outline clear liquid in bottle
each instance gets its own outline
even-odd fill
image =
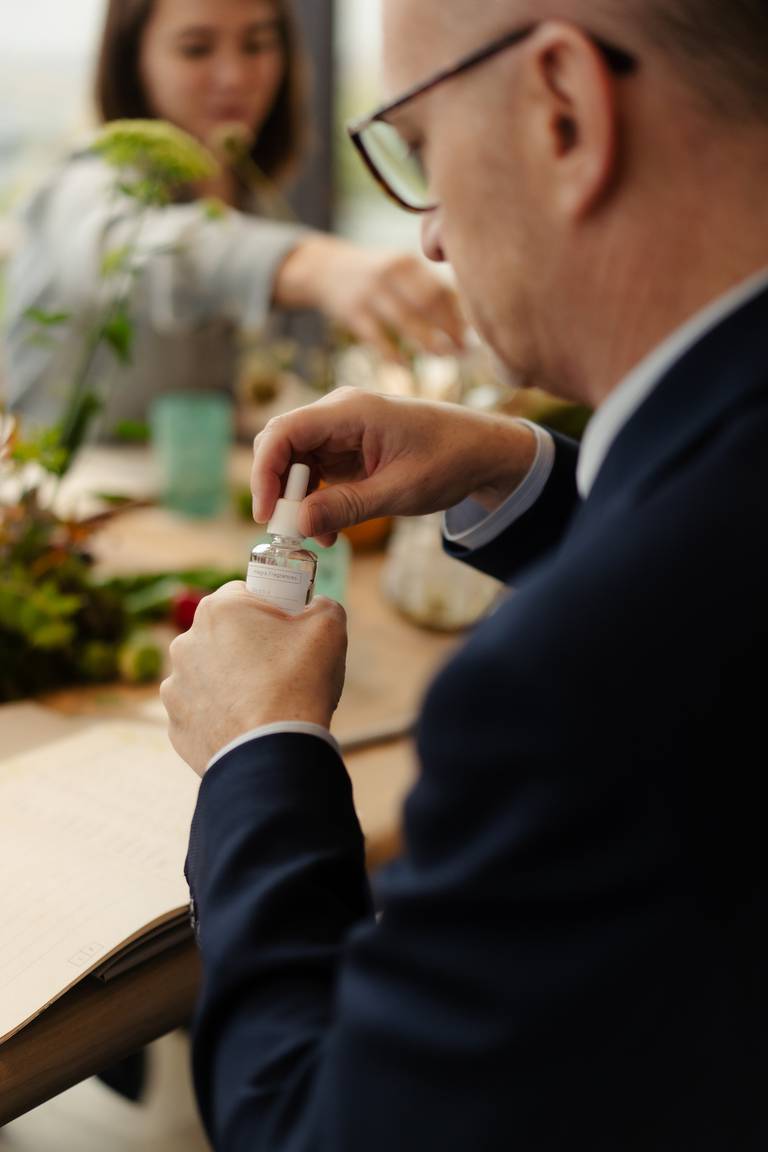
[[[286,537],[275,533],[270,542],[258,545],[252,550],[247,577],[247,587],[250,592],[291,614],[298,614],[310,603],[313,595],[318,560],[316,554],[303,548],[303,540],[299,537]]]

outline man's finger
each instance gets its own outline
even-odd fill
[[[299,528],[304,536],[322,538],[381,515],[388,514],[390,510],[385,506],[386,492],[378,477],[372,477],[352,484],[340,484],[322,488],[304,501],[299,512]]]
[[[283,481],[292,463],[308,456],[323,445],[333,433],[334,417],[322,400],[273,419],[254,440],[254,454],[251,472],[251,487],[253,498],[253,513],[256,523],[267,523],[282,492]]]
[[[313,454],[319,459],[326,450],[330,453],[354,452],[359,448],[363,433],[363,417],[359,407],[362,398],[356,389],[342,387],[316,402],[273,419],[255,439],[251,479],[254,518],[257,523],[266,523],[271,516],[291,464],[298,462],[312,463]]]

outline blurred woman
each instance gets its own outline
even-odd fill
[[[120,421],[145,419],[150,400],[163,391],[232,388],[237,372],[238,330],[260,330],[273,310],[317,309],[357,338],[392,356],[401,340],[430,352],[453,352],[462,345],[463,323],[454,293],[414,256],[369,250],[292,223],[258,217],[258,198],[243,177],[242,157],[267,185],[278,186],[293,172],[305,133],[303,122],[305,69],[288,0],[109,0],[97,71],[96,102],[103,120],[156,118],[169,121],[212,149],[223,162],[218,176],[167,207],[149,209],[138,245],[140,272],[133,303],[135,338],[130,366],[93,365],[111,378],[102,427],[107,434]],[[39,423],[56,422],[82,337],[97,306],[105,239],[113,250],[128,236],[133,202],[114,193],[114,171],[87,149],[68,159],[33,197],[24,214],[24,236],[9,270],[7,347],[11,406]],[[64,330],[49,331],[46,341],[30,341],[29,310],[70,314],[73,322]],[[232,209],[220,219],[205,222],[198,201],[214,195]],[[240,142],[240,162],[221,143],[234,135]]]

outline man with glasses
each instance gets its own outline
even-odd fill
[[[187,862],[206,977],[194,1032],[195,1077],[202,1112],[216,1149],[437,1150],[635,1152],[755,1152],[768,1146],[764,1077],[767,881],[762,808],[764,653],[768,647],[768,552],[762,539],[768,474],[768,13],[763,0],[568,0],[552,1],[384,0],[387,104],[351,128],[352,139],[381,185],[403,208],[423,214],[425,252],[453,265],[475,325],[509,367],[535,383],[596,410],[582,445],[516,420],[344,390],[271,424],[255,444],[254,514],[266,520],[291,460],[306,460],[328,484],[308,497],[301,511],[306,532],[327,543],[344,526],[377,515],[445,511],[447,547],[515,588],[429,689],[417,731],[422,772],[405,808],[403,858],[379,879],[375,916],[348,782],[328,726],[343,683],[345,631],[342,611],[327,601],[290,620],[231,585],[204,602],[194,627],[173,649],[173,673],[163,688],[175,747],[204,777]]]

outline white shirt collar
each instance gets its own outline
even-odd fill
[[[696,314],[647,355],[609,394],[593,415],[585,431],[580,448],[577,472],[577,483],[580,496],[586,500],[608,452],[621,430],[671,367],[710,330],[768,286],[768,270],[764,269],[738,285]]]

